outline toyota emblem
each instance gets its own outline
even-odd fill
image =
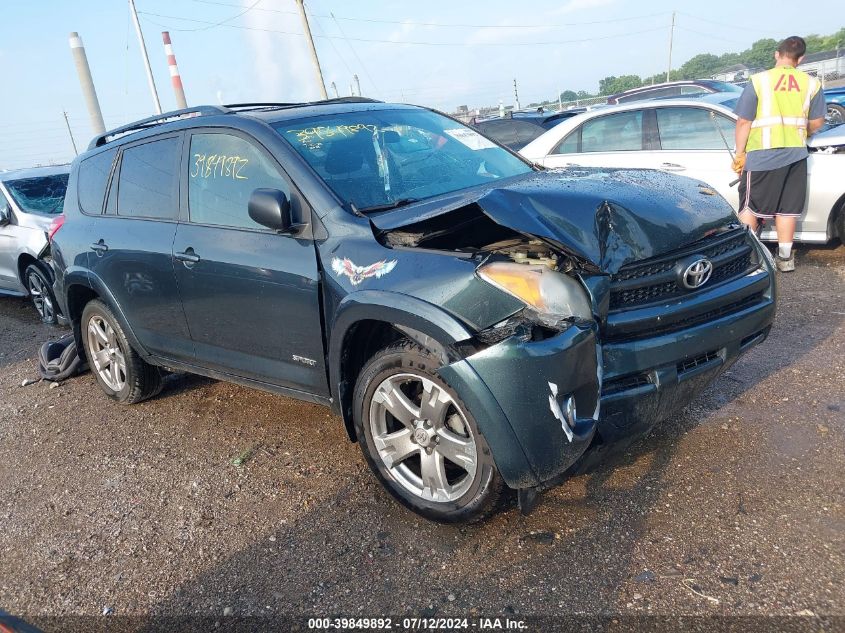
[[[694,261],[685,268],[681,276],[681,281],[684,287],[688,289],[696,289],[701,287],[710,279],[713,270],[713,266],[710,260],[702,257]]]

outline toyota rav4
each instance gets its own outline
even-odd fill
[[[421,515],[440,521],[472,521],[490,513],[515,489],[524,512],[534,504],[537,490],[585,468],[608,452],[639,437],[688,402],[746,350],[766,338],[776,309],[771,256],[741,224],[727,203],[702,182],[656,171],[603,169],[543,170],[445,115],[424,108],[358,99],[340,99],[308,104],[247,104],[189,109],[134,123],[96,138],[72,166],[62,225],[52,239],[56,295],[101,389],[116,401],[135,404],[160,392],[163,370],[192,372],[330,406],[341,417],[351,440],[358,442],[371,469],[395,498]]]

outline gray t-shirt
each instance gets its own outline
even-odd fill
[[[806,147],[792,147],[788,148],[762,149],[746,153],[746,171],[766,171],[784,167],[805,158],[808,154]],[[758,97],[750,80],[745,87],[733,112],[742,118],[753,121],[757,113]],[[810,120],[826,117],[826,106],[823,93],[820,88],[811,100],[809,115]]]

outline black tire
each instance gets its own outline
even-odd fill
[[[120,403],[129,404],[139,403],[156,395],[161,391],[163,383],[161,374],[158,368],[144,361],[131,346],[120,324],[109,307],[99,300],[91,300],[85,307],[82,313],[80,328],[85,354],[92,372],[100,387],[107,396]],[[125,360],[125,383],[120,390],[112,389],[104,380],[95,366],[87,332],[89,325],[93,319],[103,319],[114,331],[115,341]]]
[[[24,272],[24,284],[36,310],[42,321],[47,324],[56,324],[58,320],[58,305],[52,289],[52,282],[51,275],[45,270],[44,265],[36,262],[27,266]]]
[[[827,114],[826,118],[832,123],[837,124],[841,123],[845,123],[845,107],[837,104],[829,103],[827,106]]]
[[[452,389],[436,375],[435,371],[441,364],[432,353],[411,341],[404,340],[393,344],[375,354],[362,369],[355,386],[353,400],[353,417],[358,441],[368,465],[392,496],[412,511],[428,519],[445,523],[455,523],[480,521],[498,510],[509,497],[507,488],[495,464],[491,451],[469,409]],[[468,488],[458,499],[438,501],[430,500],[409,491],[398,482],[375,448],[369,416],[372,401],[377,388],[387,377],[398,374],[412,374],[429,380],[446,393],[469,427],[476,447],[476,465],[474,477],[468,482]]]

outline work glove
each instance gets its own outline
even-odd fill
[[[742,173],[745,167],[746,155],[743,151],[742,153],[736,153],[732,163],[732,168],[734,172],[738,175]]]

